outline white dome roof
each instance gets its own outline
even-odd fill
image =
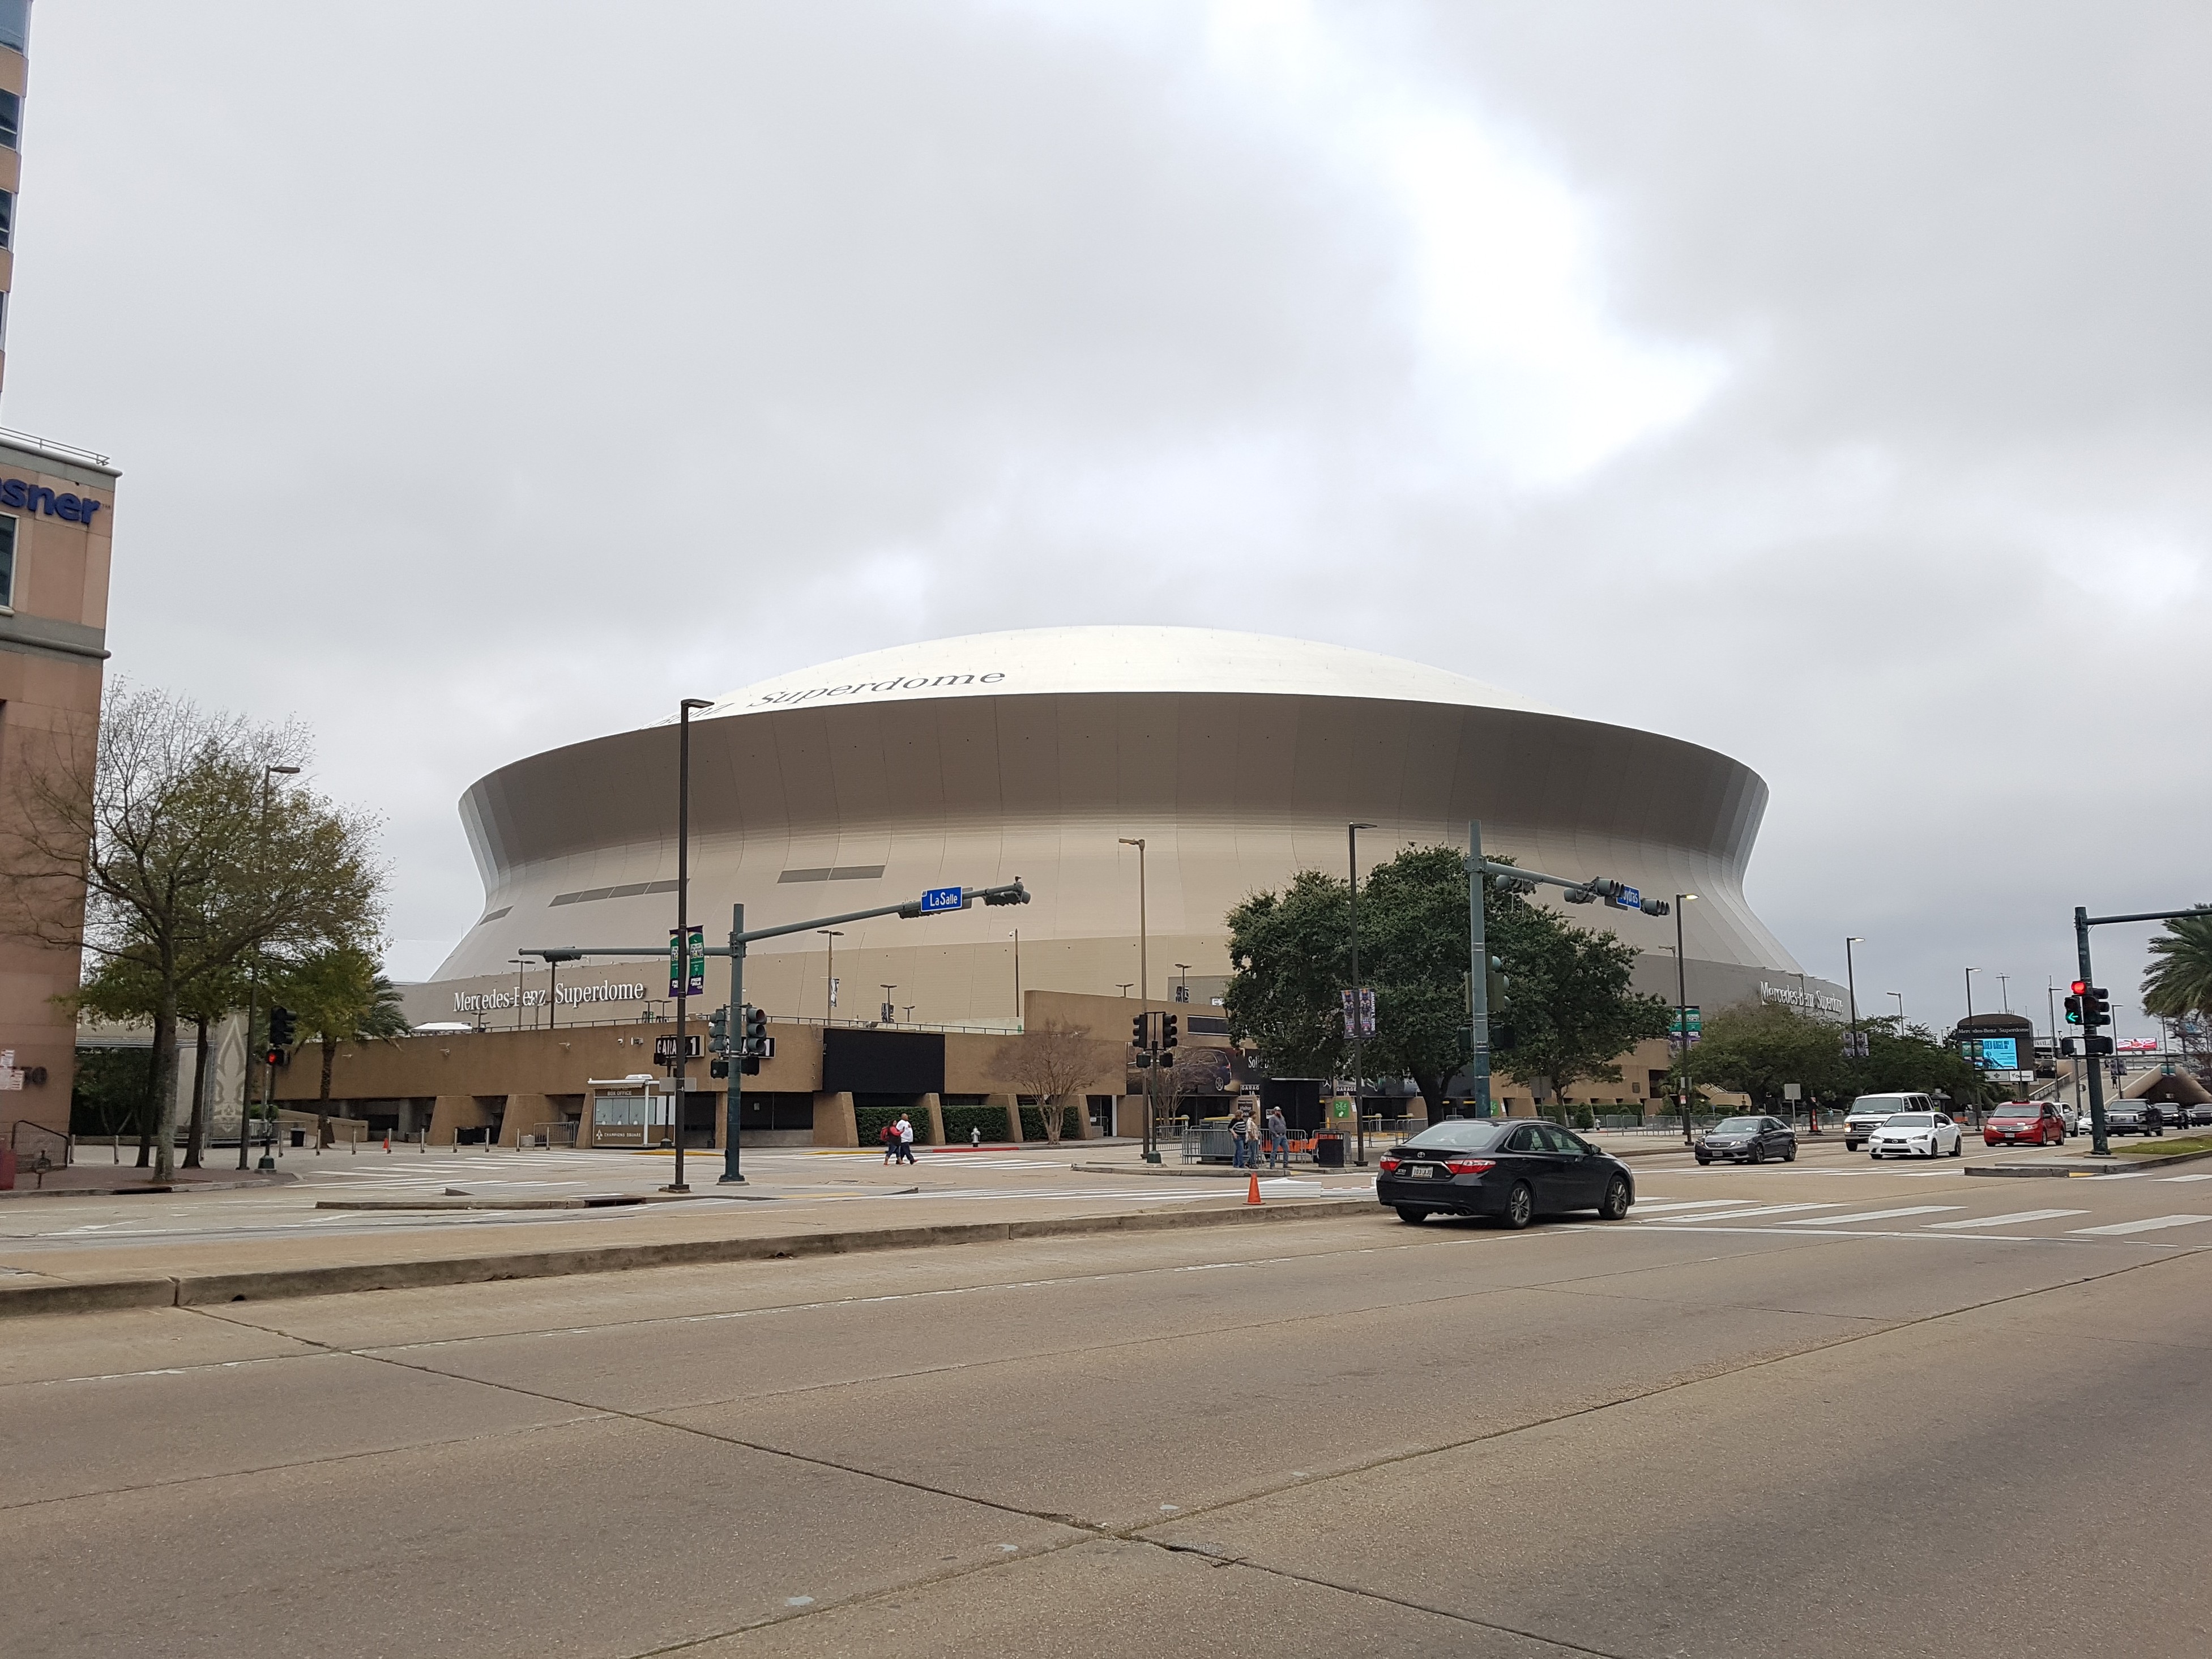
[[[1335,645],[1218,629],[1148,625],[1096,625],[1002,631],[919,642],[856,655],[757,682],[718,698],[704,717],[735,715],[793,707],[975,696],[1106,693],[1225,693],[1338,696],[1558,713],[1530,700],[1430,665]]]

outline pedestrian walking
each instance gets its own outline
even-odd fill
[[[914,1128],[910,1120],[902,1114],[896,1126],[897,1138],[895,1146],[899,1161],[910,1164],[915,1162],[913,1152]]]
[[[884,1146],[885,1166],[891,1164],[896,1158],[898,1141],[897,1126],[895,1122],[884,1124],[879,1132],[879,1139]]]
[[[1290,1167],[1289,1138],[1286,1119],[1279,1105],[1268,1109],[1265,1121],[1267,1139],[1268,1165],[1273,1169],[1278,1163],[1286,1174]]]
[[[1256,1124],[1249,1102],[1240,1102],[1234,1112],[1231,1123],[1232,1149],[1232,1167],[1239,1169],[1257,1168]]]

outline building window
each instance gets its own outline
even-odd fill
[[[21,53],[27,54],[27,33],[30,6],[29,0],[0,0],[0,45]]]
[[[15,563],[17,520],[12,516],[0,515],[0,611],[13,612],[13,588]]]
[[[12,222],[15,197],[13,192],[0,190],[0,249],[12,246]]]
[[[12,149],[20,148],[20,137],[21,100],[17,94],[0,89],[0,144]]]

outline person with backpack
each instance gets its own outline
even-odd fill
[[[884,1164],[887,1167],[893,1163],[897,1156],[898,1144],[898,1127],[896,1122],[884,1124],[879,1133],[879,1138],[884,1148]]]

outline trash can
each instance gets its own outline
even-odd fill
[[[1341,1135],[1324,1133],[1316,1137],[1315,1146],[1316,1164],[1321,1167],[1340,1169],[1346,1165],[1345,1139]]]
[[[290,1132],[290,1145],[295,1148],[303,1148],[306,1141],[306,1130],[302,1127],[295,1127]]]

